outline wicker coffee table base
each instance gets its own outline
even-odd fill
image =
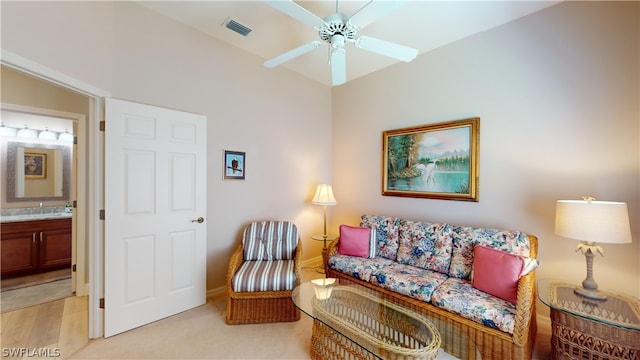
[[[310,359],[315,360],[339,359],[352,360],[380,360],[381,358],[366,350],[361,346],[319,321],[314,319],[313,324],[312,331],[310,355]],[[394,359],[399,359],[414,360],[414,356],[406,356],[396,355]],[[435,359],[437,352],[432,355],[424,359]]]

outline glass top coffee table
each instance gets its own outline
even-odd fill
[[[310,358],[315,359],[452,359],[458,358],[475,359],[480,357],[474,346],[470,343],[465,335],[451,339],[442,339],[437,326],[431,319],[394,303],[382,299],[380,293],[358,285],[337,285],[337,279],[320,279],[304,283],[294,289],[292,297],[295,305],[307,315],[313,318]],[[457,352],[454,357],[440,350],[443,341],[454,341]]]

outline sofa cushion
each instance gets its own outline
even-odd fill
[[[524,260],[521,256],[515,255],[489,247],[478,245],[474,249],[473,274],[472,283],[473,287],[515,304],[517,300],[518,281],[522,272],[524,265]]]
[[[360,226],[370,227],[377,230],[377,255],[388,259],[395,260],[397,259],[398,243],[399,220],[395,217],[368,215],[362,215]]]
[[[420,268],[413,266],[396,263],[373,271],[370,282],[377,285],[394,292],[409,296],[415,299],[430,302],[433,291],[449,277],[447,275],[434,271]]]
[[[339,230],[340,238],[338,246],[338,253],[344,255],[349,255],[367,258],[374,258],[376,254],[376,230],[368,227],[355,227],[347,225],[340,225]]]
[[[297,227],[292,222],[284,221],[256,221],[249,224],[244,230],[242,242],[243,242],[243,255],[245,260],[294,260],[298,239]]]
[[[363,258],[345,255],[336,254],[329,257],[327,264],[328,267],[332,269],[354,277],[361,280],[369,282],[371,277],[371,273],[375,270],[395,263],[394,261],[380,257],[372,258],[374,259]]]
[[[452,243],[451,226],[447,224],[432,224],[424,222],[404,221],[400,220],[399,243],[397,262],[402,264],[411,265],[426,269],[448,274],[451,260],[452,248]]]
[[[279,291],[292,290],[295,285],[296,277],[294,271],[294,260],[276,260],[272,261],[245,261],[238,270],[232,279],[232,287],[235,292]]]
[[[494,229],[452,226],[453,246],[452,257],[449,272],[451,276],[469,280],[472,271],[474,250],[475,245],[484,245],[513,254],[526,257],[530,256],[529,239],[525,233],[518,231],[505,231]]]
[[[434,291],[432,295],[432,304],[462,316],[476,322],[507,333],[512,334],[514,329],[516,308],[514,304],[491,295],[474,288],[470,281],[452,277],[445,281],[438,287]]]

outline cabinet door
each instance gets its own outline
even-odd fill
[[[24,273],[28,273],[36,270],[38,266],[37,245],[37,234],[32,232],[20,232],[16,233],[3,234],[2,237],[0,252],[1,266],[1,272],[3,277],[10,275],[18,275]]]
[[[71,265],[71,234],[70,229],[49,229],[38,233],[39,241],[39,266],[40,270],[64,267]]]

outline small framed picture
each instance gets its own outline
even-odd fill
[[[24,152],[24,174],[26,179],[46,179],[47,154],[43,153],[32,153]]]
[[[238,179],[245,180],[246,156],[245,152],[225,150],[224,153],[224,170],[223,168],[224,179]]]

